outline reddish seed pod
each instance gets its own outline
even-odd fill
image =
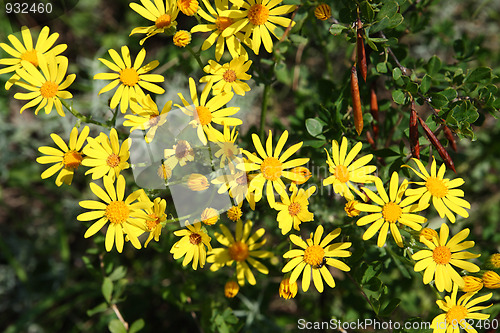
[[[366,136],[368,143],[373,147],[371,148],[376,149],[376,145],[374,140],[372,136],[370,131],[368,129],[366,132]]]
[[[420,124],[427,136],[432,145],[436,148],[439,154],[444,161],[446,165],[456,173],[455,167],[453,162],[450,156],[443,146],[432,131],[430,129],[427,125],[422,119],[423,118],[418,117]]]
[[[456,141],[453,135],[451,130],[446,125],[442,125],[444,126],[443,129],[445,136],[450,144],[452,148],[456,153],[457,149]]]
[[[378,137],[379,133],[379,109],[378,104],[377,97],[374,84],[371,85],[370,107],[370,111],[373,117],[374,121],[372,124],[373,132],[375,141]]]
[[[353,65],[351,69],[351,92],[353,104],[354,123],[356,131],[359,136],[362,132],[363,128],[363,118],[361,105],[359,88],[357,74],[356,65]]]
[[[360,19],[358,17],[357,24],[357,31],[356,29],[357,35],[356,41],[357,43],[357,60],[358,66],[360,69],[361,74],[365,82],[366,82],[367,72],[367,64],[364,44],[363,37],[363,32],[362,27],[363,25]]]
[[[410,145],[412,156],[413,157],[417,159],[420,159],[420,152],[419,137],[417,119],[417,114],[415,106],[415,102],[416,101],[412,100],[411,105],[410,114],[409,133]]]

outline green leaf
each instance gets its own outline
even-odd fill
[[[438,73],[442,66],[441,60],[436,56],[432,56],[429,60],[426,66],[427,72],[427,74],[431,76],[431,77]]]
[[[374,277],[367,282],[369,283],[364,284],[364,287],[369,290],[374,291],[379,291],[382,286],[382,282],[378,277]]]
[[[452,88],[448,88],[444,90],[440,93],[443,95],[451,102],[452,101],[458,96],[458,94],[456,90]]]
[[[402,75],[402,72],[399,67],[398,67],[394,68],[394,69],[392,73],[393,79],[396,80],[400,79]]]
[[[402,301],[398,298],[393,298],[395,299],[391,299],[388,304],[384,307],[383,308],[379,313],[382,316],[390,316],[391,314],[396,308],[400,303]]]
[[[336,36],[340,34],[341,34],[344,29],[346,29],[348,28],[343,25],[339,24],[332,24],[329,29],[329,31],[332,35]]]
[[[94,314],[102,312],[108,309],[108,307],[107,303],[104,302],[91,309],[87,310],[87,314],[89,317],[94,315]]]
[[[144,328],[145,324],[144,320],[142,318],[133,322],[129,329],[129,332],[127,333],[134,333],[139,331]]]
[[[419,89],[422,94],[425,94],[430,88],[432,82],[432,78],[428,75],[426,73],[422,79],[420,86],[420,89]]]
[[[323,126],[317,119],[311,118],[307,118],[305,124],[306,124],[306,128],[308,132],[311,136],[315,137],[322,133],[323,127]]]
[[[127,333],[127,331],[123,324],[117,319],[112,319],[108,325],[108,329],[109,329],[111,333]]]
[[[430,99],[430,104],[436,108],[438,108],[439,109],[448,104],[448,99],[443,94],[439,93],[433,93],[429,95]]]
[[[306,44],[308,41],[309,40],[305,37],[297,34],[290,34],[289,37],[292,43],[297,44]]]
[[[113,290],[113,282],[110,278],[106,277],[105,277],[102,284],[101,290],[104,297],[107,302],[110,303]]]
[[[377,72],[381,73],[382,74],[387,73],[387,64],[385,62],[381,62],[376,65],[376,68]]]
[[[474,107],[470,101],[463,101],[463,102],[453,108],[451,113],[456,120],[456,121],[460,123],[464,122],[471,123],[475,122],[478,119],[479,115],[475,106]]]
[[[476,83],[483,80],[491,79],[491,69],[487,67],[479,67],[468,73],[465,79],[465,83]]]
[[[379,21],[385,17],[390,17],[394,16],[397,12],[399,8],[398,4],[394,1],[388,1],[384,3],[384,4],[380,9],[376,16]]]
[[[395,103],[396,103],[401,105],[405,103],[405,95],[403,91],[398,89],[392,91],[392,97]]]
[[[114,270],[112,274],[109,275],[109,279],[113,280],[111,281],[116,281],[125,277],[127,272],[126,268],[123,266],[119,266]]]
[[[365,19],[366,17],[367,22],[372,22],[375,16],[375,13],[373,8],[368,1],[364,1],[360,4],[360,8],[361,14]]]

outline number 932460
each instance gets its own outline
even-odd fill
[[[5,12],[8,14],[42,14],[46,13],[50,14],[53,9],[52,3],[33,2],[35,3],[13,2],[5,2]]]

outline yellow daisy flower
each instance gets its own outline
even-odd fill
[[[207,190],[210,186],[210,183],[207,177],[202,174],[197,173],[193,173],[189,175],[187,182],[187,187],[191,190],[195,192],[199,192]]]
[[[135,191],[124,200],[125,188],[125,178],[121,175],[116,178],[116,189],[113,180],[110,176],[103,177],[104,189],[94,183],[90,183],[90,188],[95,195],[105,203],[89,200],[80,201],[79,205],[84,208],[94,210],[78,215],[77,219],[80,221],[89,221],[97,219],[87,230],[84,235],[85,239],[96,234],[108,221],[109,223],[106,234],[105,241],[106,251],[110,252],[115,243],[118,252],[122,253],[124,242],[124,235],[126,234],[135,248],[140,249],[141,245],[131,228],[140,226],[148,217],[143,210],[150,208],[152,204],[144,201],[132,203],[140,196],[142,190]]]
[[[357,193],[362,198],[367,197],[359,191],[354,185],[354,183],[372,183],[376,177],[368,174],[376,171],[376,166],[366,165],[368,163],[372,160],[373,156],[372,154],[366,155],[353,162],[354,159],[360,151],[362,147],[362,143],[358,142],[347,155],[348,144],[347,139],[343,137],[340,147],[336,140],[332,140],[332,152],[333,162],[327,150],[327,163],[329,166],[329,171],[333,175],[323,180],[323,187],[332,184],[334,192],[343,196],[348,200],[353,200],[354,196],[351,191],[351,190]]]
[[[187,220],[185,224],[186,229],[179,230],[174,232],[175,236],[183,237],[173,245],[170,251],[173,255],[174,259],[178,259],[184,256],[182,265],[185,266],[192,262],[192,268],[196,270],[199,263],[200,269],[204,267],[206,260],[207,248],[209,253],[212,249],[210,243],[211,239],[202,227],[200,222],[195,222],[192,226]]]
[[[494,253],[496,254],[492,254],[489,259],[488,262],[492,267],[497,269],[500,268],[500,253]]]
[[[155,198],[152,203],[149,198],[144,191],[142,191],[138,201],[143,202],[151,203],[152,207],[145,209],[145,211],[149,219],[145,221],[143,230],[149,233],[148,237],[144,245],[145,249],[147,247],[150,241],[154,239],[158,243],[162,228],[164,227],[167,219],[167,214],[165,213],[166,207],[166,200],[159,197]]]
[[[493,271],[487,271],[483,274],[482,279],[485,287],[489,289],[496,289],[500,288],[500,275]]]
[[[142,49],[138,54],[132,66],[129,48],[126,46],[122,46],[121,51],[122,57],[113,48],[108,51],[114,63],[102,58],[98,58],[101,62],[116,73],[99,73],[94,76],[94,79],[105,80],[114,80],[99,91],[99,95],[113,89],[119,85],[111,100],[110,107],[115,110],[119,103],[122,114],[127,111],[129,104],[136,104],[135,101],[139,101],[143,99],[145,95],[142,89],[148,90],[156,94],[162,94],[166,91],[159,86],[150,82],[160,83],[164,81],[164,76],[157,74],[146,74],[158,66],[159,62],[155,60],[142,67],[146,54],[145,49]],[[133,105],[132,109],[137,106]]]
[[[238,134],[234,126],[231,132],[228,125],[224,125],[223,134],[218,136],[220,140],[214,143],[220,148],[214,154],[215,157],[220,159],[220,168],[223,169],[227,165],[233,171],[235,165],[241,160],[239,157],[242,151],[235,142],[237,138]]]
[[[177,24],[176,20],[179,10],[175,2],[171,0],[161,1],[141,0],[142,6],[137,3],[130,3],[130,8],[148,20],[154,22],[154,25],[146,27],[138,27],[133,29],[129,36],[136,34],[147,34],[140,42],[142,46],[146,39],[159,33],[162,33],[171,28],[175,28]]]
[[[419,205],[427,205],[431,199],[433,204],[442,219],[445,215],[453,224],[456,219],[454,213],[466,218],[470,215],[464,208],[470,209],[470,204],[465,200],[459,197],[464,197],[464,192],[456,187],[461,186],[465,181],[461,178],[451,179],[443,178],[446,170],[445,165],[443,163],[437,172],[436,160],[434,158],[431,167],[431,173],[429,174],[421,161],[417,159],[413,159],[419,168],[420,172],[409,166],[404,165],[413,170],[417,176],[425,181],[413,183],[423,186],[417,189],[408,189],[406,195],[419,198]]]
[[[482,289],[483,287],[483,283],[482,279],[477,277],[471,276],[465,276],[463,277],[464,281],[464,286],[465,287],[461,288],[463,292],[476,292]]]
[[[199,8],[199,4],[197,0],[177,0],[177,5],[180,11],[184,14],[188,16],[192,16],[197,12]]]
[[[315,186],[310,187],[306,190],[302,189],[298,190],[297,185],[292,184],[290,188],[292,194],[289,198],[288,195],[281,197],[282,202],[274,204],[274,209],[278,210],[277,220],[280,228],[283,235],[288,233],[292,227],[296,230],[300,230],[299,225],[303,222],[309,222],[314,220],[314,214],[308,211],[309,198],[316,190]]]
[[[32,64],[35,68],[39,68],[39,57],[46,57],[49,53],[54,56],[56,56],[56,61],[59,62],[63,57],[58,55],[67,49],[67,44],[61,44],[54,46],[54,44],[59,37],[58,33],[49,34],[50,30],[48,26],[43,27],[39,35],[35,46],[33,48],[33,41],[30,30],[25,25],[21,29],[23,44],[14,34],[8,35],[8,38],[11,43],[12,47],[4,43],[0,43],[1,48],[13,58],[4,58],[0,59],[0,65],[9,66],[1,69],[0,70],[0,74],[15,72],[19,69],[23,68],[22,61],[27,61]],[[14,83],[20,78],[18,74],[14,74],[5,84],[5,89],[9,90]]]
[[[56,59],[52,54],[47,60],[43,57],[38,57],[41,72],[29,62],[25,60],[21,60],[22,68],[15,72],[28,83],[17,80],[15,84],[31,92],[25,93],[15,93],[14,98],[22,100],[32,100],[21,107],[20,114],[26,109],[33,107],[38,104],[34,114],[38,114],[39,110],[44,108],[46,114],[50,114],[54,105],[58,114],[63,117],[65,116],[60,99],[69,99],[73,97],[71,93],[64,90],[72,84],[76,77],[75,73],[66,76],[68,65],[68,59],[62,56],[57,64]]]
[[[183,30],[179,30],[181,31],[176,32],[174,36],[173,37],[173,44],[179,47],[184,47],[191,43],[191,33],[187,31]]]
[[[158,128],[162,126],[167,120],[167,115],[170,110],[172,105],[172,101],[167,102],[160,113],[156,104],[148,94],[136,105],[140,107],[135,109],[135,115],[125,115],[125,120],[123,124],[124,126],[131,127],[130,133],[138,129],[145,131],[148,130],[145,136],[145,140],[148,144],[152,141]]]
[[[240,31],[245,33],[244,40],[249,39],[252,35],[250,46],[257,56],[262,42],[268,54],[272,52],[273,44],[270,32],[277,38],[280,38],[275,34],[276,24],[286,28],[291,25],[294,26],[295,23],[291,19],[280,16],[295,11],[296,5],[286,5],[275,7],[283,1],[275,0],[230,0],[236,7],[242,7],[242,9],[230,10],[223,13],[235,21],[221,33],[223,37],[227,37]]]
[[[216,131],[212,125],[214,123],[221,125],[237,126],[242,124],[241,119],[228,117],[237,113],[241,109],[238,107],[233,107],[221,108],[225,105],[232,99],[233,95],[232,93],[216,96],[207,101],[208,95],[210,91],[210,87],[206,85],[203,90],[199,100],[194,79],[189,77],[190,96],[193,103],[189,103],[183,96],[182,93],[178,93],[185,107],[175,104],[184,113],[194,119],[189,123],[192,127],[197,129],[197,135],[201,142],[205,145],[207,144],[207,139],[214,142],[218,140],[220,132]]]
[[[178,140],[176,144],[170,149],[164,149],[164,158],[167,159],[165,163],[173,169],[178,163],[182,167],[186,165],[186,163],[194,160],[194,152],[191,146],[188,141],[182,140]]]
[[[234,58],[228,63],[221,65],[210,59],[208,65],[204,67],[204,71],[209,74],[201,78],[199,82],[206,82],[212,86],[213,94],[216,95],[223,93],[230,93],[232,90],[236,94],[244,96],[246,91],[247,92],[251,90],[248,84],[241,80],[248,80],[252,77],[247,72],[252,64],[251,60],[246,61],[246,57],[240,56],[241,57]]]
[[[200,32],[212,32],[202,45],[202,51],[206,50],[212,46],[216,41],[215,54],[216,60],[219,61],[223,55],[225,46],[226,46],[233,58],[237,57],[241,55],[248,59],[248,55],[240,41],[244,39],[241,33],[235,35],[231,34],[226,37],[221,36],[221,33],[228,27],[234,23],[234,20],[226,16],[221,15],[221,13],[229,9],[228,0],[215,0],[215,10],[208,0],[202,0],[208,12],[206,12],[200,8],[197,14],[210,23],[206,24],[198,24],[191,29],[191,33]]]
[[[422,237],[420,241],[426,245],[430,250],[420,250],[411,257],[418,262],[413,266],[416,272],[425,270],[423,277],[423,283],[428,284],[434,279],[437,290],[441,292],[444,290],[451,292],[453,283],[460,287],[464,287],[464,279],[455,270],[452,266],[474,273],[480,270],[478,266],[462,259],[468,259],[477,258],[481,255],[463,251],[474,246],[475,242],[471,241],[462,242],[469,234],[469,229],[462,230],[448,241],[449,227],[444,223],[441,227],[439,236],[430,241]]]
[[[329,270],[326,265],[332,266],[344,271],[350,271],[350,268],[344,262],[333,258],[338,257],[349,257],[352,252],[345,250],[351,246],[351,242],[346,242],[336,243],[327,245],[334,239],[340,235],[342,229],[338,228],[328,234],[321,240],[324,230],[323,226],[319,225],[316,229],[314,236],[311,232],[311,237],[305,241],[295,235],[290,235],[290,241],[303,249],[292,249],[284,254],[283,258],[291,260],[283,267],[282,272],[286,273],[292,271],[289,283],[294,284],[302,273],[302,289],[305,293],[310,287],[311,275],[315,286],[319,293],[324,291],[323,280],[332,288],[335,288],[335,282]]]
[[[209,207],[206,207],[201,214],[201,221],[206,225],[214,225],[219,219],[219,215],[217,210],[213,208]]]
[[[241,202],[239,205],[230,207],[227,211],[227,216],[231,221],[236,222],[241,219],[242,215],[243,214],[240,205],[241,207]]]
[[[457,294],[458,290],[455,285],[451,297],[446,295],[444,300],[437,300],[436,303],[440,309],[446,312],[435,317],[431,323],[431,327],[434,333],[460,333],[462,328],[468,333],[478,333],[471,324],[471,320],[487,320],[491,315],[476,312],[489,308],[491,304],[487,306],[478,306],[477,304],[487,301],[492,297],[492,293],[472,299],[472,297],[477,293],[467,293],[463,295],[457,300]]]
[[[367,188],[362,189],[375,204],[370,204],[358,203],[355,208],[362,212],[367,212],[372,213],[357,220],[357,225],[362,226],[373,223],[363,234],[363,240],[367,240],[373,237],[380,229],[377,244],[380,248],[385,244],[387,235],[389,229],[395,241],[399,247],[403,247],[403,241],[400,232],[398,228],[402,225],[408,226],[414,230],[418,231],[422,229],[422,224],[428,220],[424,217],[413,213],[423,209],[426,207],[421,207],[414,203],[417,199],[413,197],[408,197],[403,200],[404,194],[408,185],[406,178],[400,186],[398,172],[393,172],[390,182],[388,195],[383,186],[382,182],[379,177],[375,181],[378,193],[378,195]]]
[[[309,158],[299,158],[287,162],[287,159],[300,149],[303,143],[302,141],[294,145],[281,154],[283,148],[288,138],[288,131],[284,131],[279,139],[273,154],[272,143],[272,133],[270,130],[266,143],[266,149],[265,151],[256,133],[252,135],[253,142],[258,154],[262,157],[260,158],[245,150],[243,151],[251,163],[245,163],[239,164],[248,172],[260,170],[260,173],[252,179],[249,185],[249,190],[255,193],[255,201],[258,202],[262,197],[262,192],[267,181],[266,191],[267,199],[270,206],[273,207],[275,203],[274,188],[279,195],[286,196],[286,188],[281,178],[282,177],[295,181],[303,178],[300,175],[286,170],[292,168],[308,163]]]
[[[36,161],[41,164],[56,163],[41,173],[41,178],[45,179],[54,175],[57,171],[61,170],[58,175],[55,181],[56,185],[60,186],[64,183],[71,186],[74,172],[82,163],[85,158],[82,153],[82,147],[89,133],[89,128],[85,126],[78,137],[78,130],[75,126],[70,133],[69,148],[59,135],[52,133],[51,137],[60,150],[52,147],[43,146],[38,149],[40,153],[45,154],[45,156],[38,157]]]
[[[210,271],[216,271],[226,265],[230,266],[236,261],[236,273],[238,282],[242,287],[246,280],[252,285],[256,285],[256,280],[248,264],[252,265],[255,268],[262,274],[268,274],[268,268],[255,258],[263,259],[273,257],[273,253],[268,251],[259,250],[266,242],[266,238],[258,242],[265,232],[264,228],[261,228],[251,235],[251,230],[253,223],[248,220],[243,228],[243,223],[240,219],[236,225],[236,233],[234,237],[226,226],[220,224],[220,228],[223,234],[215,233],[215,237],[219,243],[228,248],[214,248],[207,260],[211,264]]]
[[[349,217],[355,217],[359,215],[360,213],[360,212],[357,208],[356,210],[356,205],[360,203],[356,200],[349,200],[345,205],[344,209],[346,213]]]
[[[84,175],[92,174],[92,179],[95,180],[101,178],[105,175],[109,176],[113,179],[120,174],[122,170],[129,168],[129,164],[127,161],[130,155],[129,150],[131,138],[127,138],[120,146],[116,130],[112,127],[109,137],[106,134],[102,133],[95,139],[90,137],[87,139],[88,143],[83,151],[87,158],[81,163],[85,166],[92,167]]]
[[[298,285],[296,282],[292,283],[290,283],[290,279],[288,278],[284,278],[280,283],[279,290],[279,294],[281,298],[287,299],[294,298],[296,295],[298,291]]]

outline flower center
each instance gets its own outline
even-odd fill
[[[317,245],[312,245],[314,246],[310,246],[305,250],[304,257],[304,261],[308,264],[314,267],[316,267],[320,265],[323,261],[324,256],[325,252],[323,248],[321,246]]]
[[[294,202],[290,204],[288,208],[289,213],[291,216],[295,216],[299,214],[301,210],[301,207],[299,203],[295,202]]]
[[[233,70],[229,69],[223,74],[223,78],[226,82],[230,83],[235,81],[237,77],[236,78],[236,74]]]
[[[111,201],[106,208],[105,215],[111,223],[118,224],[120,224],[126,221],[129,216],[130,211],[125,202],[121,201]]]
[[[436,247],[433,251],[433,260],[438,264],[444,264],[442,265],[448,264],[451,258],[451,252],[449,248],[445,246],[438,246],[440,247]]]
[[[264,6],[261,4],[256,4],[252,6],[251,6],[248,11],[248,18],[252,24],[256,25],[260,25],[264,24],[267,20],[269,16],[269,9]]]
[[[167,14],[163,14],[156,19],[155,24],[156,28],[161,29],[166,27],[171,24],[171,16]]]
[[[188,142],[184,140],[179,140],[176,146],[175,147],[175,155],[177,159],[181,159],[191,154],[191,148]]]
[[[402,212],[402,210],[399,205],[393,202],[388,202],[390,203],[385,204],[382,210],[382,212],[384,219],[388,222],[393,223],[398,221],[401,216]]]
[[[448,192],[448,188],[445,184],[443,180],[435,177],[429,177],[426,182],[426,186],[429,192],[434,196],[438,198],[442,198],[446,196]]]
[[[160,222],[160,220],[156,214],[152,213],[153,214],[148,214],[149,217],[153,219],[154,220],[146,220],[146,224],[147,228],[151,231],[156,228],[156,227]]]
[[[227,217],[231,220],[236,222],[237,221],[241,218],[242,214],[242,213],[241,209],[237,206],[232,206],[227,212]]]
[[[335,173],[334,174],[335,176],[340,182],[345,183],[349,180],[349,172],[345,166],[343,165],[337,165],[335,169]]]
[[[240,261],[240,262],[245,260],[249,255],[248,245],[240,241],[232,244],[229,248],[229,252],[230,256],[233,260]]]
[[[189,237],[189,240],[191,244],[196,245],[200,244],[202,240],[202,238],[200,234],[196,233],[192,233]]]
[[[449,309],[446,315],[446,322],[452,324],[452,325],[456,325],[464,320],[468,313],[467,309],[463,306],[459,305],[455,305]]]
[[[58,91],[59,85],[54,82],[49,81],[45,81],[47,82],[43,83],[40,89],[41,96],[45,98],[51,98],[55,97]]]
[[[29,62],[35,66],[36,67],[40,66],[39,65],[37,54],[36,50],[33,49],[22,54],[21,56],[21,60],[25,60]]]
[[[222,16],[218,16],[215,23],[218,31],[221,33],[228,27],[235,22],[231,19],[232,18]]]
[[[78,152],[75,150],[71,150],[67,152],[66,152],[63,157],[63,164],[64,164],[66,168],[75,169],[79,166],[80,166],[83,159],[82,155]]]
[[[120,71],[120,81],[125,85],[131,87],[135,86],[139,80],[139,76],[137,72],[134,68],[126,68]]]
[[[277,158],[273,157],[266,157],[262,163],[260,168],[262,173],[264,177],[268,180],[274,181],[281,177],[282,171],[282,164]]]
[[[212,119],[212,115],[210,111],[207,107],[203,106],[198,106],[197,108],[196,106],[196,111],[195,118],[202,126],[206,125],[210,123]]]
[[[113,153],[112,154],[108,156],[106,162],[109,167],[113,168],[118,166],[120,162],[120,157],[117,155]]]

